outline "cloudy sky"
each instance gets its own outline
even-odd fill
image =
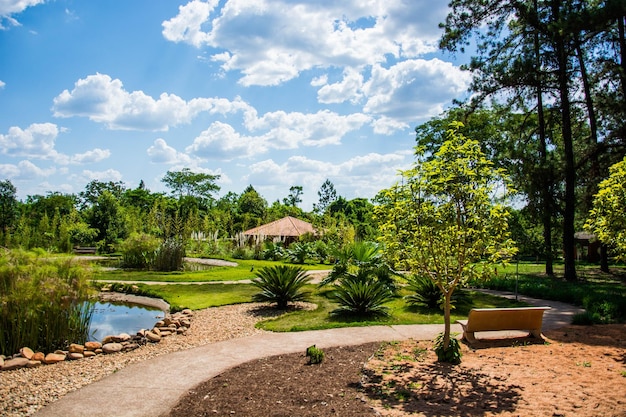
[[[396,180],[396,172],[411,165],[415,126],[442,112],[455,98],[463,98],[469,79],[459,68],[461,58],[438,52],[439,25],[446,17],[448,0],[180,0],[0,0],[0,180],[9,179],[18,189],[18,198],[50,192],[79,193],[90,180],[119,181],[134,189],[142,179],[151,191],[166,191],[161,180],[167,171],[187,169],[220,175],[220,196],[229,191],[240,193],[251,183],[270,203],[287,196],[292,185],[303,185],[303,208],[310,211],[322,183],[330,178],[339,194],[349,199],[359,197],[370,198]]]

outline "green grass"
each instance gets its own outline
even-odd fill
[[[182,285],[178,284],[162,285],[151,285],[139,284],[140,289],[147,292],[152,296],[164,299],[167,302],[175,309],[186,308],[197,310],[213,307],[250,302],[253,294],[259,290],[250,284],[202,284]]]
[[[586,309],[591,321],[597,323],[626,322],[626,294],[625,275],[623,267],[613,267],[611,273],[602,273],[597,265],[582,264],[576,265],[579,278],[579,282],[568,282],[563,280],[562,265],[555,265],[555,277],[544,276],[545,269],[544,265],[530,264],[519,262],[519,273],[516,273],[516,265],[510,265],[497,276],[485,281],[477,281],[472,283],[473,286],[496,290],[513,292],[517,289],[518,293],[536,298],[559,301],[582,307]]]
[[[247,280],[255,278],[255,271],[261,268],[266,267],[286,264],[281,262],[258,260],[231,260],[239,265],[235,267],[227,266],[216,266],[208,267],[203,265],[193,264],[188,264],[188,270],[184,271],[168,272],[145,271],[131,270],[111,270],[97,269],[94,272],[94,280],[140,281],[171,282],[203,282],[226,281],[234,281]],[[314,265],[307,264],[305,265],[297,265],[302,267],[306,270],[329,270],[332,266],[320,264]]]
[[[428,324],[443,324],[443,312],[439,310],[420,309],[409,307],[402,298],[403,292],[392,301],[386,304],[390,310],[390,316],[385,318],[371,319],[358,318],[353,316],[331,317],[328,313],[338,307],[336,303],[330,299],[328,290],[314,292],[311,302],[317,304],[317,309],[313,311],[297,311],[289,312],[279,317],[260,322],[257,327],[267,330],[281,332],[326,329],[331,328],[379,325]],[[451,321],[453,322],[459,319],[466,319],[470,308],[484,308],[520,306],[524,305],[510,300],[472,291],[471,296],[472,302],[471,306],[467,306],[453,310]]]

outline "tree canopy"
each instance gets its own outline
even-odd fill
[[[427,158],[423,148],[416,148],[417,161],[413,168],[402,172],[402,181],[384,192],[383,203],[374,210],[380,222],[381,239],[388,257],[397,267],[405,269],[417,275],[428,277],[440,288],[445,298],[444,311],[445,324],[444,349],[448,348],[450,336],[450,320],[451,296],[456,289],[468,280],[493,273],[493,267],[514,254],[516,250],[508,230],[508,212],[505,206],[493,202],[500,187],[508,183],[504,171],[496,168],[481,152],[479,143],[458,133],[463,124],[453,123],[447,131],[446,140],[431,158]]]

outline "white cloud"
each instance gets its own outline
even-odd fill
[[[247,157],[257,154],[261,154],[267,152],[267,140],[263,137],[255,137],[242,135],[234,129],[231,125],[220,122],[214,122],[194,140],[192,144],[184,150],[188,153],[193,154],[201,158],[213,160],[218,160],[222,159],[229,160]]]
[[[10,127],[6,135],[0,133],[0,153],[11,156],[18,156],[35,157],[45,159],[54,159],[58,154],[54,149],[56,139],[59,133],[59,129],[56,124],[48,123],[34,123],[24,130],[16,126]]]
[[[344,72],[343,79],[339,83],[327,84],[321,87],[318,91],[318,101],[321,103],[341,103],[347,101],[349,101],[355,104],[360,100],[363,95],[362,87],[364,78],[362,74],[356,70],[348,67]]]
[[[20,13],[29,7],[44,3],[46,0],[0,0],[0,16],[8,16],[12,14],[16,14]]]
[[[370,114],[383,115],[403,122],[414,122],[418,120],[425,120],[439,114],[444,110],[444,106],[450,102],[450,97],[455,97],[465,92],[470,80],[470,75],[464,72],[450,63],[436,59],[428,60],[416,59],[401,62],[387,69],[379,65],[373,67],[370,79],[362,87],[368,99],[363,108],[365,113]]]
[[[224,71],[238,71],[242,73],[240,83],[244,85],[276,85],[297,77],[302,71],[324,67],[360,67],[387,62],[389,57],[410,58],[437,50],[437,41],[440,35],[436,22],[444,20],[447,9],[445,2],[407,2],[402,0],[344,1],[335,3],[312,0],[289,1],[245,0],[229,0],[218,10],[215,0],[208,3],[195,0],[180,8],[178,15],[163,23],[163,34],[166,39],[177,42],[187,42],[197,47],[206,46],[214,49],[214,59],[221,62]]]
[[[14,180],[32,180],[38,178],[45,178],[55,173],[56,169],[55,168],[43,169],[37,166],[28,160],[21,160],[17,165],[11,164],[0,164],[0,176]]]
[[[93,180],[97,180],[102,182],[106,182],[110,181],[113,182],[117,182],[121,181],[123,177],[121,173],[114,169],[107,169],[109,170],[101,171],[83,170],[81,175],[75,175],[72,177],[76,180],[82,180],[86,183]]]
[[[95,148],[94,150],[88,151],[84,153],[76,154],[71,157],[71,163],[81,164],[98,162],[108,158],[111,156],[111,152],[107,149],[104,150],[99,148]]]
[[[1,80],[0,81],[0,89],[3,89],[6,85],[6,83]]]
[[[93,121],[106,124],[110,129],[131,130],[166,131],[171,127],[190,122],[196,116],[202,112],[219,113],[224,114],[244,109],[247,105],[239,98],[231,102],[225,99],[213,98],[198,98],[187,101],[173,94],[162,93],[157,100],[141,91],[128,92],[123,87],[121,80],[112,78],[105,74],[98,74],[88,76],[76,82],[72,91],[65,90],[54,99],[53,111],[55,117],[67,117],[80,116],[87,117]]]
[[[357,130],[370,121],[369,116],[358,113],[342,115],[326,110],[321,110],[312,114],[293,112],[288,113],[283,111],[269,112],[260,117],[253,117],[255,114],[247,114],[245,125],[250,131],[267,130],[266,136],[269,147],[276,149],[290,149],[297,148],[300,144],[306,146],[317,146],[336,145],[340,143],[343,136],[349,132]]]
[[[316,193],[323,181],[328,178],[335,186],[339,194],[349,199],[359,197],[372,198],[379,190],[389,187],[398,180],[397,175],[399,169],[407,169],[413,161],[413,151],[400,152],[385,154],[371,153],[361,156],[354,157],[341,163],[333,163],[312,159],[302,156],[293,156],[283,163],[278,163],[270,159],[251,164],[247,168],[248,174],[241,179],[245,183],[252,183],[261,190],[271,195],[287,195],[288,188],[293,185],[303,185],[305,197],[310,206],[317,199]]]
[[[197,47],[201,46],[203,43],[207,42],[207,35],[202,30],[202,26],[208,19],[210,14],[217,4],[218,0],[203,1],[193,0],[187,4],[179,7],[179,14],[175,17],[162,23],[163,29],[163,36],[168,40],[175,42],[187,42]]]
[[[25,129],[16,126],[10,127],[6,135],[0,134],[0,153],[12,157],[25,157],[46,160],[51,160],[61,165],[70,164],[81,164],[97,162],[110,157],[110,151],[98,148],[82,153],[78,153],[72,156],[60,153],[55,148],[58,135],[66,130],[51,123],[34,123]]]
[[[174,148],[168,145],[164,139],[159,138],[154,141],[154,144],[147,149],[147,153],[152,163],[161,163],[173,165],[176,164],[188,164],[191,162],[191,158],[187,155],[179,152]]]
[[[9,26],[22,26],[12,15],[18,14],[25,10],[26,8],[40,4],[44,4],[45,0],[0,0],[0,30],[4,30],[7,29],[4,23],[5,20]]]

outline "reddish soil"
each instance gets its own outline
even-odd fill
[[[532,339],[481,342],[472,348],[462,344],[463,362],[457,366],[437,363],[431,342],[403,341],[324,349],[325,357],[322,365],[309,365],[304,353],[272,357],[250,362],[229,370],[191,390],[171,412],[170,417],[217,416],[275,417],[301,416],[449,416],[626,416],[626,324],[587,327],[573,326],[545,333],[545,343],[532,343]]]

